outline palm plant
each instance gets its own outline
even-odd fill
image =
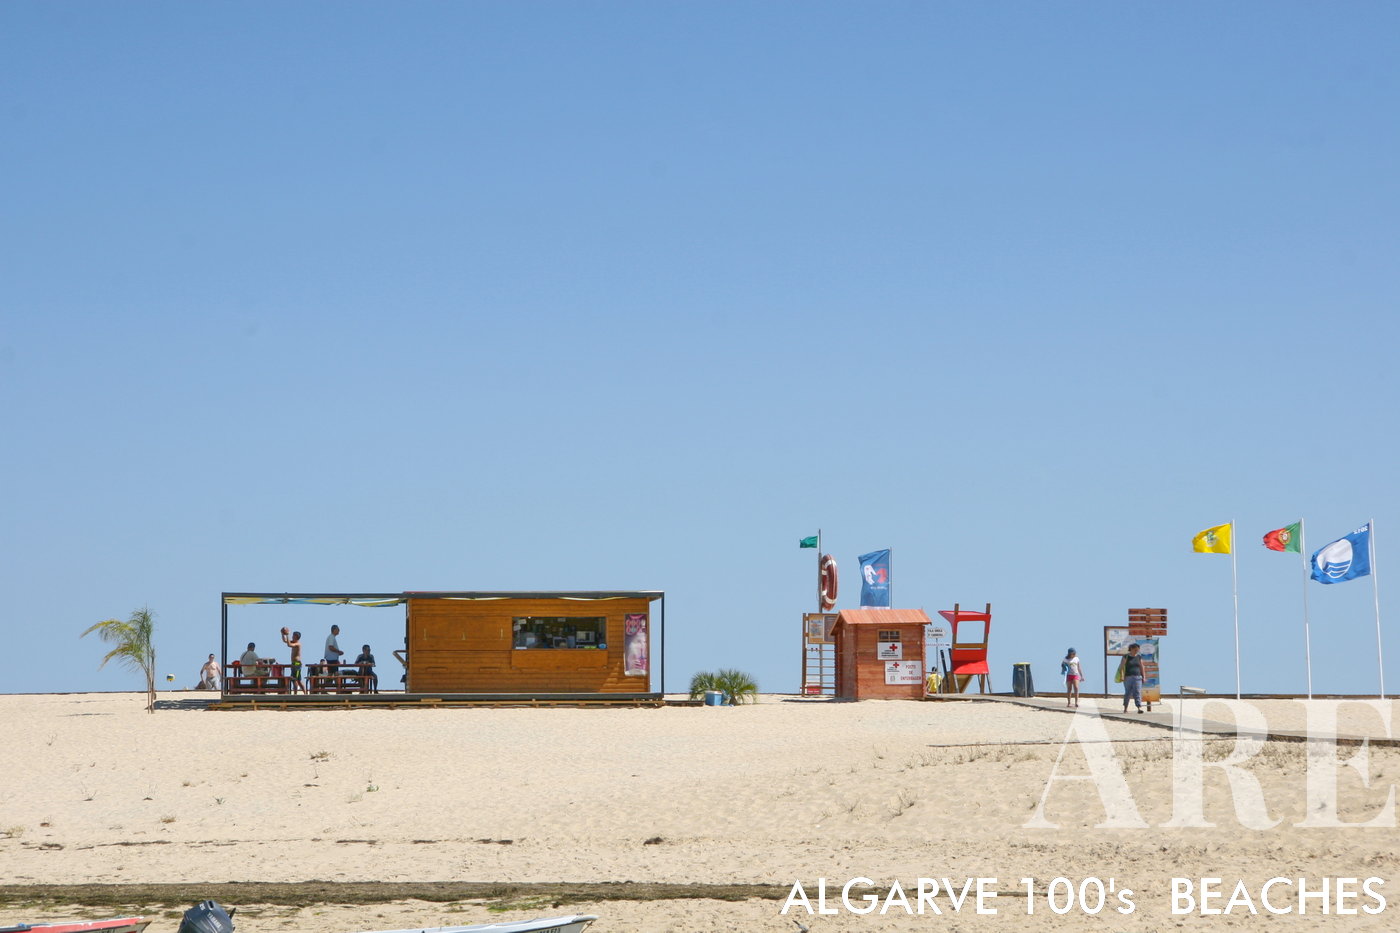
[[[701,699],[706,692],[720,689],[717,683],[717,677],[715,673],[701,671],[694,674],[690,682],[689,697],[693,700]]]
[[[750,675],[735,669],[720,669],[715,672],[697,672],[692,678],[690,685],[690,699],[700,699],[707,691],[717,691],[724,694],[726,704],[734,705],[755,700],[758,692],[757,684]]]
[[[720,669],[716,674],[718,688],[724,692],[729,704],[736,705],[745,702],[752,702],[756,700],[758,692],[758,687],[755,680],[749,675],[736,669]]]
[[[114,659],[127,668],[141,672],[145,675],[147,698],[147,711],[154,713],[156,656],[153,641],[154,615],[147,606],[133,611],[127,620],[109,619],[96,623],[83,632],[80,638],[96,632],[103,641],[114,646],[102,659],[99,668]]]

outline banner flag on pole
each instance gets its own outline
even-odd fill
[[[1228,554],[1232,553],[1232,523],[1227,523],[1222,525],[1209,528],[1195,535],[1192,542],[1193,552],[1208,553]]]
[[[1345,582],[1371,573],[1370,548],[1371,525],[1369,521],[1365,526],[1323,547],[1311,556],[1311,579],[1326,584]]]
[[[1263,536],[1263,545],[1272,551],[1300,553],[1300,528],[1301,522],[1297,522],[1268,532]]]
[[[860,605],[864,607],[890,607],[890,549],[884,549],[862,555],[858,558],[861,566],[862,582]]]
[[[800,539],[799,548],[819,548],[818,536],[810,536]]]

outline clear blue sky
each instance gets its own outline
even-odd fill
[[[1031,660],[1043,685],[1069,644],[1079,648],[1096,689],[1101,628],[1137,605],[1170,609],[1163,680],[1233,690],[1230,559],[1190,553],[1194,532],[1237,518],[1244,690],[1302,691],[1300,561],[1259,547],[1262,532],[1305,516],[1313,547],[1376,518],[1382,613],[1400,597],[1400,512],[1395,499],[1400,186],[1400,8],[1391,3],[145,3],[0,3],[0,480],[0,568],[5,584],[0,692],[124,689],[137,678],[97,665],[104,648],[81,629],[148,603],[159,615],[159,667],[187,685],[217,641],[221,590],[665,589],[669,690],[699,669],[736,665],[774,692],[797,690],[799,616],[813,602],[813,554],[796,543],[821,527],[855,605],[855,555],[892,546],[895,604],[929,609],[993,602],[993,671],[1004,689],[1013,661]],[[1376,689],[1371,585],[1312,586],[1315,674],[1320,691]],[[398,618],[365,609],[241,612],[236,637],[271,643],[283,623],[389,648]],[[1400,616],[1391,611],[1389,686],[1400,692]]]

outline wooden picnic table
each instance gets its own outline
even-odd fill
[[[372,666],[342,663],[338,665],[313,665],[314,672],[307,677],[307,693],[316,694],[341,693],[370,693],[374,675],[368,672]]]
[[[261,659],[256,667],[245,669],[238,660],[229,664],[225,676],[225,693],[287,693],[291,691],[290,665]]]

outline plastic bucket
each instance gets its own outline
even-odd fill
[[[711,690],[704,693],[704,706],[721,706],[725,705],[725,694],[720,691]]]

